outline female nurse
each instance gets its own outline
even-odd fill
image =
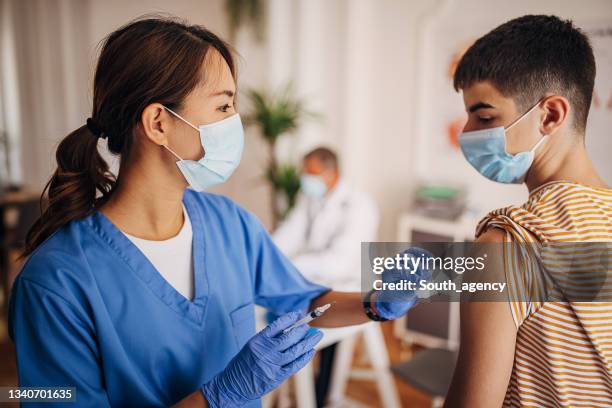
[[[57,148],[57,169],[48,184],[48,205],[29,233],[24,254],[28,258],[14,285],[10,305],[10,334],[15,342],[20,386],[76,387],[76,407],[130,406],[172,406],[212,407],[259,406],[259,398],[308,363],[322,334],[303,325],[284,333],[308,309],[336,301],[335,307],[315,322],[321,326],[334,327],[395,318],[406,312],[414,302],[413,294],[391,301],[369,294],[364,302],[360,293],[338,293],[305,280],[280,252],[256,218],[227,198],[201,191],[226,180],[238,166],[243,148],[243,127],[235,110],[236,70],[229,46],[206,29],[168,19],[140,19],[123,27],[106,38],[95,72],[92,116],[87,123],[67,136]],[[255,333],[254,304],[261,305],[282,316],[259,333]],[[97,149],[99,138],[105,139],[109,151],[121,158],[116,180]]]

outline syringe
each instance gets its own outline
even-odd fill
[[[297,327],[303,324],[306,324],[319,317],[327,310],[333,305],[329,303],[322,306],[316,308],[310,312],[304,317],[289,327],[283,330],[283,335],[296,327]]]

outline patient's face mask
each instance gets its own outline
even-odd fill
[[[469,163],[481,174],[491,180],[503,183],[521,184],[524,180],[526,175],[534,160],[536,150],[546,138],[545,134],[530,150],[513,155],[506,152],[506,132],[536,108],[542,100],[541,100],[507,127],[502,126],[493,128],[464,132],[459,135],[458,139],[462,152]]]
[[[211,187],[225,182],[239,165],[244,145],[244,132],[240,117],[237,113],[225,119],[210,124],[197,127],[168,108],[163,107],[169,112],[199,132],[200,141],[205,153],[201,159],[196,161],[183,159],[167,146],[163,146],[172,153],[178,160],[176,164],[192,189],[199,191],[203,191]]]
[[[323,197],[327,192],[327,186],[325,182],[321,176],[314,175],[308,174],[303,174],[300,179],[300,187],[303,193],[308,197],[318,199]]]

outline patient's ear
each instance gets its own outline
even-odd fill
[[[169,130],[173,125],[170,115],[162,105],[158,103],[152,103],[143,110],[141,117],[141,126],[146,137],[154,143],[160,146],[167,145],[168,143],[168,138]]]
[[[542,112],[541,117],[540,132],[545,135],[552,135],[568,121],[571,107],[568,100],[565,97],[557,95],[553,95],[545,99],[542,103]]]

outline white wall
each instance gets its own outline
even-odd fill
[[[357,187],[370,193],[377,200],[382,212],[381,238],[389,239],[395,238],[395,219],[409,201],[408,192],[414,182],[411,159],[411,102],[414,85],[414,47],[416,22],[429,3],[385,0],[294,1],[274,0],[270,3],[278,13],[274,13],[278,18],[270,23],[278,37],[270,51],[270,72],[292,76],[300,95],[308,99],[311,107],[324,116],[322,121],[309,124],[300,130],[293,144],[293,158],[297,157],[309,147],[322,143],[337,147],[340,154],[344,175]]]

